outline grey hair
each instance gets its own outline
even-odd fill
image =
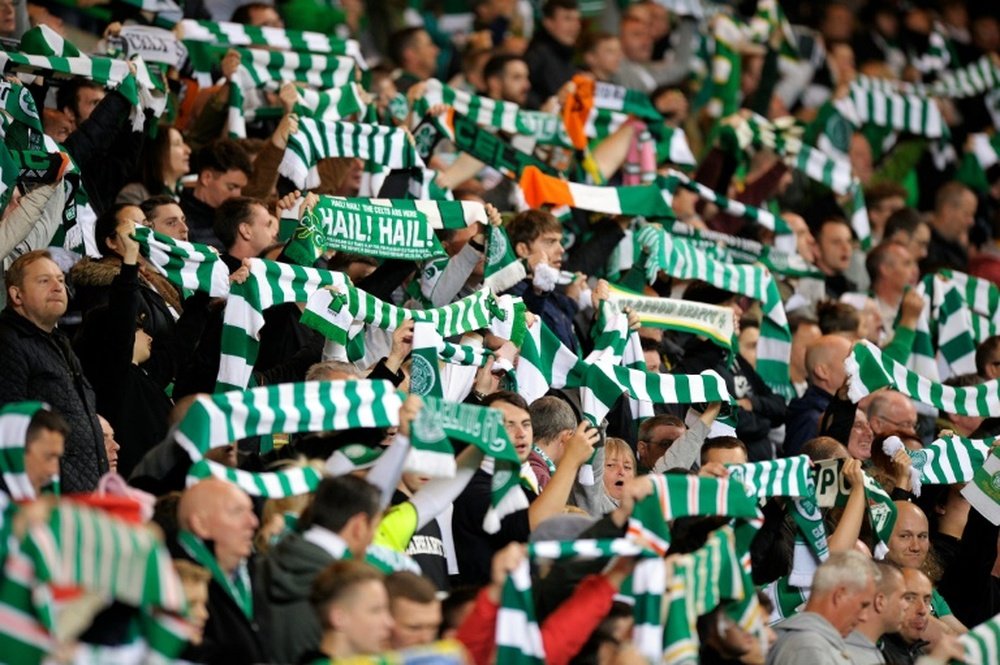
[[[305,377],[306,381],[315,381],[330,380],[330,375],[335,374],[346,374],[355,379],[361,379],[359,371],[352,363],[333,360],[329,360],[316,363],[309,367]]]
[[[846,587],[854,591],[860,591],[871,581],[876,583],[880,580],[881,575],[870,558],[856,551],[850,551],[831,553],[828,559],[817,568],[813,578],[811,589],[813,595],[817,595],[831,592],[839,587]]]
[[[553,439],[565,430],[575,430],[578,424],[575,414],[571,406],[561,399],[553,396],[547,396],[535,400],[529,407],[533,433],[535,441],[547,441]]]

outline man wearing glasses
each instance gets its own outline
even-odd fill
[[[897,391],[886,390],[875,393],[869,405],[867,413],[870,426],[875,437],[898,433],[916,435],[917,429],[917,413],[912,400]]]

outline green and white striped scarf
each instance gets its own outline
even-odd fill
[[[801,455],[794,457],[733,465],[728,465],[731,480],[738,480],[744,484],[750,497],[765,498],[778,496],[793,497],[809,496],[814,494],[814,487],[810,475],[811,462],[807,456]]]
[[[243,93],[239,85],[234,82],[228,82],[227,125],[227,133],[230,139],[246,138],[246,120],[244,108],[244,98]]]
[[[424,407],[411,424],[411,453],[407,461],[407,470],[439,476],[453,476],[456,468],[453,451],[450,441],[458,441],[478,447],[487,457],[519,467],[520,462],[506,432],[502,412],[497,409],[443,400],[433,396],[423,395]],[[503,497],[496,497],[495,503],[502,503]]]
[[[772,272],[789,277],[808,278],[822,280],[824,275],[795,252],[788,253],[752,240],[709,230],[696,229],[681,221],[677,221],[666,227],[671,234],[685,237],[698,248],[721,261],[736,263],[759,263]],[[635,258],[630,255],[623,256],[615,251],[609,272],[627,271],[636,262]],[[630,245],[619,245],[618,250],[626,250]]]
[[[973,338],[977,346],[987,338],[996,334],[1000,328],[1000,288],[990,281],[953,270],[939,270],[937,277],[948,281],[961,295],[970,312],[972,323]]]
[[[456,111],[480,126],[494,128],[507,133],[528,136],[543,144],[554,144],[571,148],[572,143],[566,134],[561,118],[556,114],[524,110],[514,103],[500,100],[495,100],[453,88],[435,79],[429,79],[426,84],[423,100],[427,107],[442,104],[450,106]],[[425,108],[418,104],[417,110]]]
[[[201,396],[196,399],[175,431],[175,439],[194,461],[202,459],[208,450],[251,437],[268,435],[279,432],[289,433],[346,430],[356,428],[390,427],[397,425],[402,400],[390,381],[362,380],[282,384]]]
[[[666,523],[682,517],[720,515],[749,519],[757,516],[756,500],[749,496],[742,482],[726,479],[674,474],[661,475],[654,474],[647,476],[653,485],[654,492],[635,504],[627,529],[627,537],[648,546],[660,556],[664,556],[669,548],[670,536]]]
[[[0,407],[0,472],[8,494],[14,501],[29,501],[36,498],[34,488],[26,473],[24,460],[27,431],[31,421],[37,411],[49,408],[46,403],[30,401],[10,403]]]
[[[142,254],[156,270],[162,274],[172,283],[186,290],[207,292],[211,297],[220,297],[228,295],[230,289],[228,269],[215,250],[209,246],[177,240],[165,235],[156,233],[150,228],[143,226],[136,226],[134,236],[139,244]]]
[[[286,248],[287,255],[301,265],[310,266],[327,250],[402,260],[424,260],[446,255],[434,232],[426,216],[410,201],[401,201],[398,207],[392,200],[347,198],[322,196],[313,208],[303,215]],[[450,202],[460,210],[462,204]]]
[[[850,382],[849,397],[855,402],[881,387],[892,387],[914,400],[952,414],[973,416],[992,417],[1000,416],[1000,380],[995,380],[972,387],[956,388],[940,384],[906,369],[903,365],[884,355],[880,349],[869,342],[863,341],[856,344],[845,364]]]
[[[325,289],[316,291],[309,299],[302,317],[302,323],[318,331],[330,340],[347,347],[348,357],[356,361],[364,355],[363,326],[371,324],[387,331],[394,331],[404,320],[431,321],[443,337],[451,337],[486,328],[493,328],[495,333],[517,344],[524,333],[524,309],[515,307],[514,299],[509,296],[495,297],[487,288],[442,307],[423,310],[400,307],[383,301],[352,285],[347,285],[334,292]]]
[[[930,84],[906,82],[863,75],[858,75],[852,86],[868,90],[879,90],[923,97],[965,98],[981,95],[995,89],[1000,83],[1000,68],[986,55],[977,60],[960,68],[946,70],[940,73],[937,79]]]
[[[935,355],[939,353],[953,375],[958,375],[976,372],[975,356],[977,343],[975,336],[974,318],[959,282],[950,280],[945,274],[926,275],[917,289],[925,301],[925,307],[918,321],[916,333],[908,368],[932,380],[939,380],[939,366]]]
[[[318,91],[302,87],[298,91],[298,100],[293,109],[300,117],[310,117],[318,120],[329,121],[341,120],[353,115],[363,115],[367,111],[368,105],[363,98],[363,91],[359,84],[351,82],[341,87]]]
[[[488,225],[487,230],[484,275],[483,284],[497,293],[507,290],[525,278],[527,273],[524,264],[518,260],[514,249],[505,230],[502,226]]]
[[[542,665],[545,661],[545,656],[541,633],[535,613],[531,587],[530,562],[525,558],[508,576],[501,593],[501,601],[496,620],[496,665]]]
[[[654,282],[660,269],[678,279],[703,280],[718,288],[760,301],[764,317],[761,324],[761,333],[757,348],[758,357],[757,372],[773,391],[787,399],[793,397],[788,375],[788,363],[791,345],[791,337],[783,304],[774,279],[765,267],[734,265],[716,260],[684,238],[673,236],[657,225],[645,224],[621,242],[633,243],[642,250],[632,250],[635,257],[645,251],[648,257],[645,267],[649,283]]]
[[[393,169],[406,169],[425,166],[410,138],[403,129],[369,124],[332,121],[320,121],[310,118],[301,118],[297,132],[290,137],[283,159],[279,166],[279,174],[288,178],[300,189],[309,189],[320,185],[320,179],[315,165],[322,159],[333,157],[355,157]]]
[[[323,476],[322,472],[310,467],[292,467],[273,472],[262,472],[256,473],[228,467],[207,459],[202,459],[192,465],[188,472],[186,484],[189,487],[209,477],[215,477],[235,484],[247,494],[251,496],[273,499],[284,498],[310,493],[315,490]]]
[[[252,26],[239,23],[186,19],[180,25],[181,36],[185,41],[202,42],[223,46],[248,47],[262,47],[282,51],[290,51],[352,57],[361,69],[367,68],[359,43],[353,39],[344,40],[325,33],[261,26]]]
[[[231,283],[224,313],[220,362],[216,390],[221,391],[245,388],[249,385],[259,350],[260,331],[264,326],[263,312],[276,305],[306,302],[312,293],[325,286],[343,287],[348,281],[344,274],[262,259],[249,259],[249,277],[242,283]]]
[[[848,116],[848,120],[855,120],[857,125],[867,124],[928,137],[932,139],[947,138],[950,132],[934,99],[915,95],[907,95],[880,90],[866,89],[852,84],[849,97],[839,101],[849,100],[853,108],[853,117]]]
[[[165,630],[175,621],[159,621],[158,609],[178,614],[185,610],[184,592],[166,548],[153,531],[116,520],[99,511],[78,504],[60,503],[51,513],[48,522],[31,527],[14,547],[5,563],[5,574],[0,582],[0,649],[8,663],[40,663],[56,646],[57,615],[52,587],[78,587],[138,608],[143,612],[142,631],[149,645],[168,663],[178,656],[186,641],[186,636]]]
[[[778,234],[788,234],[792,233],[786,222],[769,211],[728,198],[719,193],[675,170],[669,170],[666,175],[657,180],[662,190],[669,193],[672,197],[678,187],[682,187],[698,195],[702,200],[715,205],[722,211],[729,215],[750,220]]]
[[[210,85],[213,66],[218,64],[230,49],[235,50],[240,56],[241,65],[237,72],[236,77],[242,88],[260,88],[276,91],[286,82],[297,82],[322,90],[341,87],[355,80],[357,64],[353,58],[339,55],[323,55],[303,52],[267,50],[256,48],[226,47],[203,42],[185,41],[194,73],[200,81]]]
[[[965,656],[962,662],[968,665],[988,665],[1000,661],[1000,615],[997,615],[959,637],[959,641],[965,649]]]
[[[971,481],[976,470],[982,466],[989,454],[992,445],[998,438],[974,439],[952,435],[952,436],[936,439],[932,444],[916,451],[907,450],[913,465],[921,474],[921,484],[957,484]]]

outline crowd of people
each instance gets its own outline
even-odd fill
[[[362,0],[5,1],[0,16],[3,133],[0,149],[0,663],[689,663],[912,665],[997,663],[1000,644],[1000,463],[992,453],[1000,416],[1000,14],[965,0],[509,1],[381,3]]]

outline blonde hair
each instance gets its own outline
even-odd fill
[[[631,460],[634,469],[637,463],[634,451],[625,440],[614,437],[608,437],[605,441],[605,460],[615,457],[623,457]]]
[[[174,568],[183,584],[207,584],[211,579],[211,573],[205,568],[190,561],[181,559],[174,559],[172,562]]]

